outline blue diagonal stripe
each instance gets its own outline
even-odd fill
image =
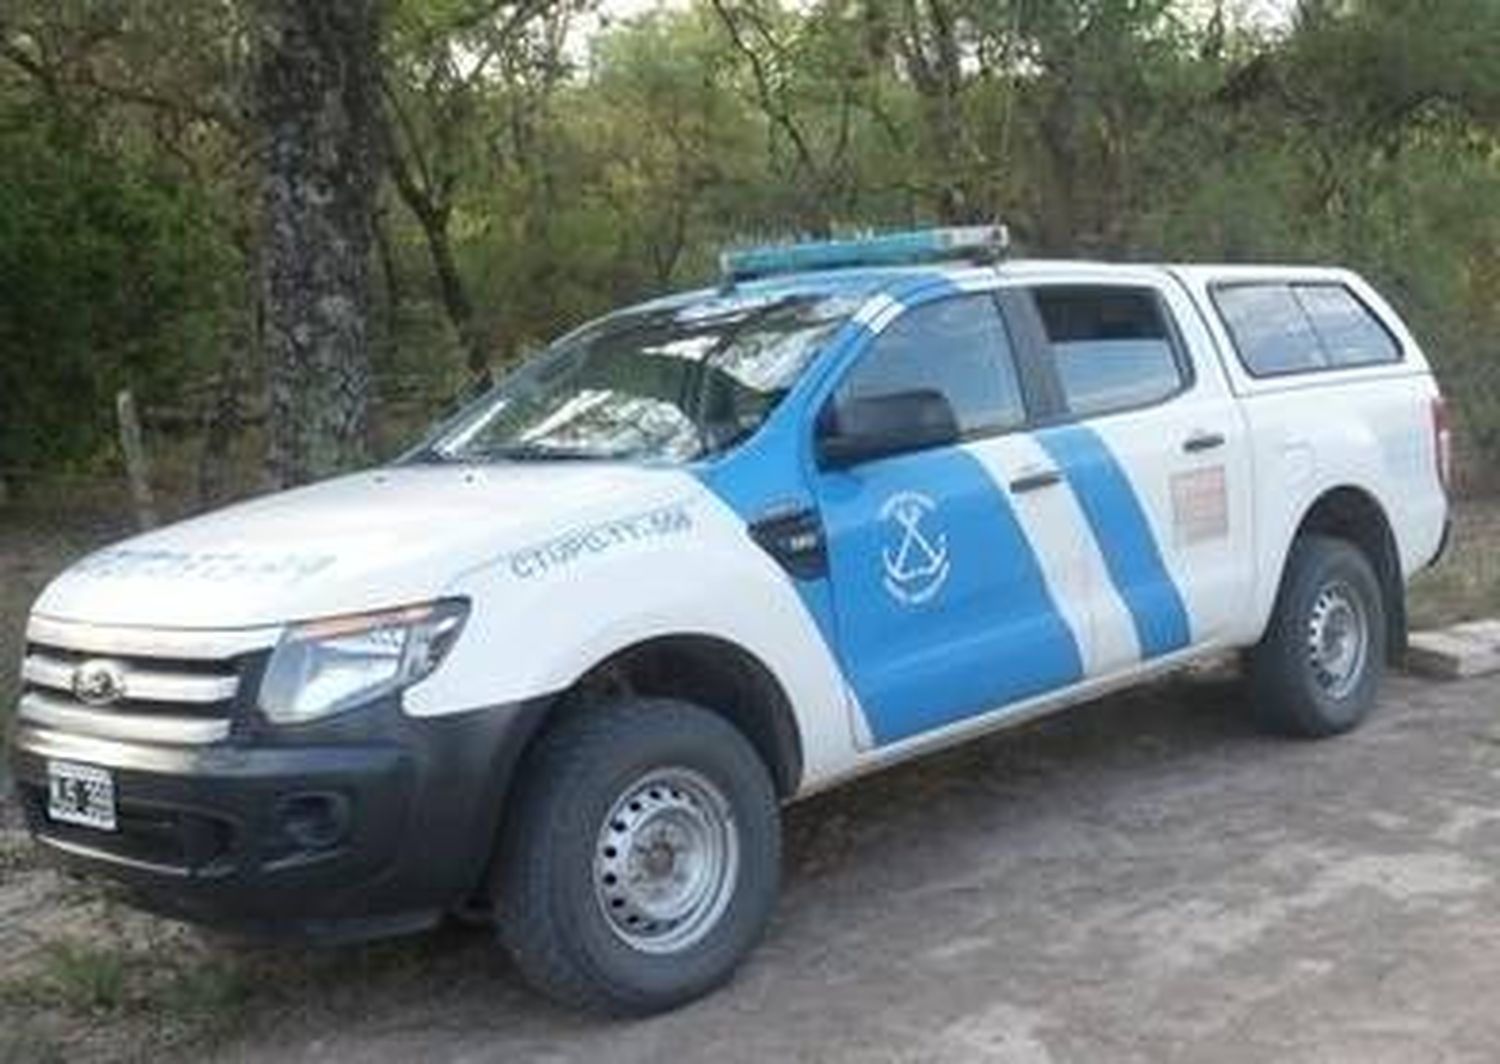
[[[1045,430],[1036,435],[1044,448],[1062,470],[1081,507],[1102,554],[1113,583],[1131,615],[1143,658],[1156,657],[1190,644],[1190,624],[1182,597],[1165,565],[1147,517],[1123,469],[1098,434],[1080,424]]]

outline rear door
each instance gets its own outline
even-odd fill
[[[1081,575],[1082,528],[1068,517],[1066,492],[1031,433],[1027,397],[1009,333],[992,292],[944,296],[907,309],[870,341],[830,392],[820,414],[836,418],[842,404],[910,391],[937,391],[953,408],[962,436],[960,443],[873,459],[848,468],[815,470],[812,483],[825,529],[840,661],[860,703],[862,744],[881,746],[920,736],[1072,684],[1083,677],[1088,625]]]
[[[1048,387],[1049,425],[1037,432],[1037,441],[1062,471],[1088,533],[1084,557],[1092,639],[1089,675],[1107,675],[1196,646],[1225,641],[1235,633],[1254,579],[1249,448],[1242,415],[1212,359],[1211,340],[1182,292],[1143,276],[1138,280],[1119,276],[1097,282],[1028,285],[1032,348]]]

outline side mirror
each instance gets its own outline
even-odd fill
[[[831,401],[817,420],[816,449],[818,465],[826,469],[842,469],[885,456],[958,443],[960,435],[956,417],[949,401],[937,390],[921,389],[851,400],[835,406]]]

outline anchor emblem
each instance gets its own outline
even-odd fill
[[[903,491],[888,497],[878,515],[891,526],[894,542],[882,549],[885,589],[898,601],[906,605],[916,605],[929,601],[939,592],[948,577],[951,566],[946,532],[923,531],[923,520],[936,511],[936,505],[931,498],[917,492]]]

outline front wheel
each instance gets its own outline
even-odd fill
[[[1258,717],[1268,729],[1285,734],[1317,738],[1346,732],[1359,724],[1373,708],[1383,675],[1387,625],[1381,585],[1363,552],[1344,540],[1309,534],[1294,542],[1270,626],[1261,642],[1249,653],[1249,682]]]
[[[517,805],[502,845],[496,876],[499,936],[530,983],[567,1004],[618,1014],[647,1014],[680,1005],[723,984],[758,939],[774,905],[779,882],[780,840],[778,802],[769,774],[753,746],[726,720],[697,706],[672,700],[635,698],[587,709],[560,722],[528,757]]]

